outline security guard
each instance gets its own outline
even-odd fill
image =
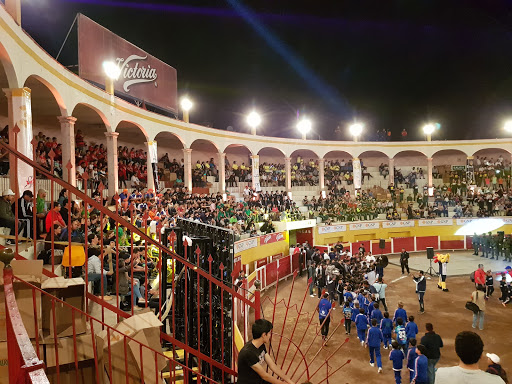
[[[475,232],[472,238],[472,244],[474,251],[473,255],[474,255],[478,256],[479,252],[480,238]]]
[[[511,235],[509,235],[505,237],[503,245],[504,255],[504,261],[512,261],[511,255],[512,245],[512,240]]]

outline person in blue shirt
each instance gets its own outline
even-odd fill
[[[414,364],[417,357],[416,349],[417,341],[415,338],[409,340],[410,346],[411,346],[408,351],[407,356],[407,368],[409,369],[410,373],[410,381],[411,383],[414,378]]]
[[[348,335],[350,335],[351,327],[352,319],[351,321],[352,315],[352,309],[349,302],[345,302],[343,309],[344,323],[345,328],[347,336]]]
[[[374,301],[372,300],[368,300],[368,302],[366,314],[369,320],[370,323],[372,318],[372,313],[374,309]]]
[[[403,309],[403,304],[400,300],[398,303],[398,307],[394,313],[393,322],[396,326],[397,323],[397,319],[401,317],[404,323],[407,321],[407,314],[405,309]]]
[[[372,319],[372,327],[368,331],[366,343],[369,348],[370,360],[370,364],[373,368],[376,358],[378,369],[378,373],[382,373],[382,366],[380,346],[383,341],[383,336],[380,330],[377,325],[378,323],[376,319]]]
[[[384,313],[384,317],[381,321],[380,324],[380,328],[382,332],[384,340],[384,349],[388,349],[388,347],[391,343],[391,337],[393,329],[393,324],[391,319],[389,319],[389,314],[390,313],[386,312]]]
[[[389,359],[392,361],[396,384],[401,384],[401,371],[403,367],[403,363],[404,355],[397,342],[393,341],[391,345],[392,345],[392,351],[390,352]]]
[[[371,314],[371,319],[376,319],[379,324],[383,318],[382,312],[380,311],[378,302],[374,302],[373,306],[374,308]]]
[[[395,334],[395,338],[399,345],[399,347],[403,350],[404,356],[407,352],[407,339],[406,335],[405,326],[403,325],[403,321],[401,317],[400,316],[397,320],[397,325],[394,330]]]
[[[329,329],[330,321],[330,313],[332,305],[329,299],[329,295],[326,291],[322,297],[318,305],[319,319],[321,327],[321,331],[322,339],[324,342],[326,341]]]
[[[406,336],[409,344],[411,339],[415,339],[418,333],[418,329],[417,325],[414,321],[414,316],[410,315],[412,316],[409,316],[409,320],[406,325],[405,330],[406,328]]]
[[[361,346],[364,346],[365,341],[366,337],[366,331],[369,325],[367,317],[365,316],[364,309],[360,308],[359,310],[359,314],[356,316],[355,323],[358,337],[361,343]]]
[[[419,343],[416,348],[416,352],[418,356],[416,358],[414,364],[414,376],[411,382],[413,384],[428,384],[428,359],[424,354],[426,351],[426,347]]]
[[[355,303],[353,307],[352,306],[352,311],[351,322],[354,323],[356,318],[359,313],[359,308],[360,310],[359,303]]]

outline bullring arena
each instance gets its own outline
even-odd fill
[[[295,383],[393,382],[394,377],[388,349],[382,349],[382,374],[369,365],[368,348],[360,344],[355,330],[347,336],[339,297],[374,284],[379,267],[386,287],[385,299],[391,319],[400,301],[419,327],[418,340],[425,334],[425,323],[431,323],[444,342],[437,368],[459,364],[453,343],[458,332],[472,329],[472,313],[464,307],[476,287],[469,277],[479,266],[492,271],[495,291],[486,302],[484,329],[475,329],[484,342],[484,353],[497,353],[505,370],[512,361],[506,337],[510,324],[510,305],[501,300],[500,282],[511,261],[512,206],[510,202],[512,147],[511,139],[444,141],[327,141],[279,138],[222,130],[193,124],[193,110],[181,119],[167,117],[131,103],[72,73],[47,54],[21,29],[4,5],[0,5],[0,127],[5,127],[0,145],[0,188],[4,205],[15,202],[12,214],[0,217],[2,260],[13,267],[3,269],[2,324],[0,331],[0,382],[72,382],[221,383],[236,382],[238,352],[251,338],[251,324],[262,317],[274,323],[270,354]],[[330,329],[324,344],[318,319],[319,292],[331,291]],[[439,264],[427,259],[427,248],[434,254],[450,254],[445,290],[437,289]],[[426,276],[425,313],[420,313],[414,278],[422,269]],[[327,259],[351,266],[342,273],[333,273],[330,287],[325,272],[316,273]],[[408,251],[410,272],[402,273],[399,261],[402,250]],[[403,363],[402,380],[409,380],[409,371]],[[480,362],[480,369],[488,368],[485,356]]]

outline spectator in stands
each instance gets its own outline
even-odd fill
[[[3,190],[2,197],[0,200],[0,226],[5,227],[10,229],[10,235],[15,235],[15,228],[16,224],[15,217],[14,213],[12,209],[12,205],[14,201],[15,194],[11,189]],[[14,244],[14,241],[9,239],[5,242],[8,244]]]
[[[45,223],[45,227],[47,232],[48,232],[52,229],[54,224],[57,225],[62,228],[67,226],[66,225],[60,213],[61,209],[61,206],[58,201],[56,201],[52,210],[50,210],[46,216]]]
[[[102,261],[98,256],[102,253],[98,247],[88,247],[88,281],[93,283],[93,294],[97,296],[101,296],[102,292],[107,295],[102,296],[102,299],[108,301],[113,299],[107,294],[109,291],[107,285],[107,276],[113,275],[113,271],[109,271],[102,268]]]

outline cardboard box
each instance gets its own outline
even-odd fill
[[[8,357],[7,342],[0,342],[0,382],[1,384],[5,383],[9,383],[9,362]],[[40,351],[39,356],[41,359],[44,355],[43,345],[40,345]],[[36,341],[34,339],[32,342],[35,351],[36,349]]]
[[[40,291],[34,290],[23,282],[27,282],[37,287],[41,287],[41,282],[43,274],[43,260],[12,260],[11,265],[14,275],[25,281],[13,280],[13,287],[17,305],[27,333],[30,338],[35,338],[39,336],[41,325],[41,295]],[[4,264],[0,261],[0,341],[6,341],[6,323],[5,300],[3,281],[3,274]],[[35,295],[36,306],[34,310],[34,296]],[[36,327],[36,320],[34,316],[37,318],[37,330]]]
[[[62,277],[56,277],[45,280],[42,285],[43,290],[72,306],[82,311],[85,311],[85,282],[82,278],[66,279]],[[73,317],[71,308],[59,302],[55,302],[55,307],[56,329],[57,337],[73,336]],[[43,307],[42,314],[42,326],[45,337],[52,339],[54,334],[54,329],[52,305],[52,301],[51,297],[47,295],[43,295],[42,302]],[[78,311],[74,311],[74,319],[75,331],[77,335],[85,333],[87,329],[86,324],[86,316]]]
[[[111,369],[112,376],[110,381],[114,383],[125,383],[128,375],[128,383],[140,383],[142,369],[144,373],[144,383],[149,384],[163,383],[160,373],[167,365],[165,357],[161,355],[157,355],[155,367],[155,353],[142,346],[142,362],[141,358],[141,345],[150,347],[161,354],[163,353],[160,342],[160,328],[162,324],[151,311],[148,311],[131,317],[117,324],[114,328],[119,332],[111,331],[109,335],[105,329],[97,335],[98,366],[101,374],[100,382],[108,381]],[[110,357],[111,367],[109,361],[108,336],[110,336]],[[135,340],[124,338],[122,334],[129,336]],[[158,369],[158,382],[156,376],[155,369]]]
[[[70,364],[59,366],[59,375],[57,375],[55,367],[47,368],[46,373],[48,379],[50,383],[55,384],[59,383],[62,384],[85,384],[96,383],[96,372],[94,362],[94,360],[89,360],[80,362],[79,362],[77,371],[75,364]]]

